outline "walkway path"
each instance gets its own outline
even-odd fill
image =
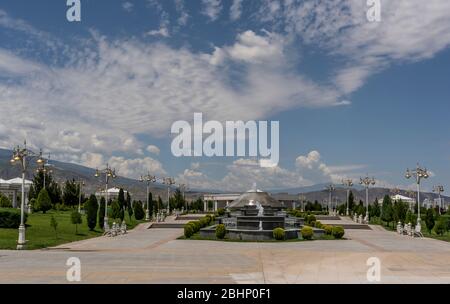
[[[416,239],[381,230],[346,230],[346,237],[350,240],[276,243],[256,243],[180,240],[175,239],[182,234],[182,229],[146,229],[145,223],[126,235],[113,238],[103,237],[68,244],[48,250],[26,251],[0,251],[0,283],[66,283],[66,262],[69,257],[79,257],[82,265],[82,283],[368,283],[366,276],[368,268],[366,264],[368,257],[378,257],[381,262],[381,283],[450,283],[450,244],[432,239]]]

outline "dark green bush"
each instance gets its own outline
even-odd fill
[[[10,199],[1,193],[0,194],[0,208],[12,208],[12,203]]]
[[[324,225],[319,221],[316,221],[315,223],[315,227],[318,228],[322,229]]]
[[[340,239],[344,236],[345,232],[343,227],[339,226],[334,226],[332,229],[332,234],[336,239]]]
[[[223,216],[225,214],[225,210],[223,208],[219,208],[217,211],[217,213],[219,216]]]
[[[316,217],[313,215],[311,214],[306,217],[306,222],[307,224],[311,224],[311,223],[316,221]]]
[[[306,226],[304,226],[300,231],[303,239],[307,240],[311,240],[313,236],[313,231],[312,227]]]
[[[333,227],[329,225],[323,225],[323,228],[321,228],[325,230],[325,234],[328,235],[332,235],[332,231]]]
[[[20,210],[16,209],[0,209],[0,228],[18,228],[20,224],[21,215],[20,214]],[[27,219],[27,215],[25,212],[24,217],[24,222],[25,224]]]
[[[215,233],[217,238],[220,239],[224,239],[224,238],[226,234],[226,229],[225,225],[221,224],[220,224],[218,225],[217,225]]]
[[[443,219],[439,219],[435,224],[434,228],[433,229],[436,234],[442,236],[447,230],[446,224],[444,220]]]
[[[273,237],[277,240],[284,240],[285,238],[285,230],[282,228],[275,228],[273,231]]]
[[[142,206],[140,202],[136,202],[135,204],[134,202],[134,213],[136,220],[140,220],[144,219],[145,215],[145,213]]]
[[[184,236],[187,238],[189,238],[194,234],[193,225],[189,223],[188,223],[184,225]]]

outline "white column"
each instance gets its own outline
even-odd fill
[[[17,190],[13,190],[12,203],[13,208],[17,208]]]
[[[216,201],[214,201],[214,211],[217,211],[218,209],[218,202]]]
[[[204,204],[204,210],[205,212],[208,211],[207,208],[207,202],[205,199]]]

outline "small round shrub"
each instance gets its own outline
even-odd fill
[[[224,238],[226,234],[226,229],[225,225],[221,224],[219,224],[216,228],[216,229],[215,233],[217,238],[220,239],[224,239]]]
[[[277,240],[284,240],[285,238],[285,230],[282,228],[275,228],[273,231],[273,237]]]
[[[9,208],[1,209],[0,207],[0,228],[18,228],[20,224],[21,218],[21,214],[20,210]],[[28,215],[24,212],[24,223],[26,223]]]
[[[225,214],[225,210],[223,208],[219,208],[217,211],[217,213],[219,216],[223,216]]]
[[[190,238],[194,233],[194,231],[192,225],[188,223],[184,227],[184,235],[186,238]]]
[[[323,225],[320,221],[316,221],[315,223],[315,227],[317,228],[321,228],[320,229],[324,226]]]
[[[332,229],[332,234],[336,239],[340,239],[344,236],[345,232],[343,227],[339,226],[334,226]]]
[[[324,229],[325,230],[325,234],[328,235],[332,235],[332,233],[333,227],[330,225],[324,225],[322,229]]]
[[[436,222],[435,225],[433,229],[436,234],[442,236],[446,231],[446,227],[445,222],[441,219]]]
[[[306,226],[304,226],[300,231],[303,239],[307,240],[311,240],[313,236],[313,231],[312,227]]]
[[[308,224],[312,224],[311,223],[316,221],[316,217],[313,215],[311,214],[306,217],[306,221]]]

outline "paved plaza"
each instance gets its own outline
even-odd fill
[[[324,240],[304,242],[261,243],[179,240],[175,239],[182,234],[182,229],[157,228],[147,229],[148,224],[143,224],[126,235],[113,238],[103,237],[62,245],[52,249],[32,251],[12,251],[0,250],[0,283],[66,283],[66,262],[69,257],[78,257],[81,262],[81,283],[279,283],[368,283],[366,274],[369,267],[365,264],[369,257],[378,257],[381,262],[381,283],[450,283],[450,243],[425,238],[415,239],[386,231],[376,226],[371,226],[372,230],[346,230],[346,240]]]

